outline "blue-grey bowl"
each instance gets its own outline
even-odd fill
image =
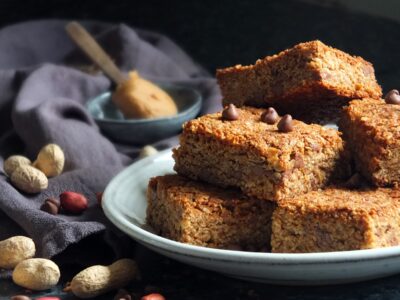
[[[86,105],[89,112],[97,123],[103,133],[111,139],[118,142],[141,145],[153,143],[157,141],[177,134],[181,131],[183,123],[196,117],[201,109],[202,99],[201,95],[197,90],[187,87],[169,84],[160,84],[158,85],[173,98],[178,108],[178,114],[170,117],[147,119],[125,119],[122,114],[113,103],[111,99],[111,92],[104,93],[88,101]]]

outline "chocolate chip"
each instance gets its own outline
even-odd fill
[[[270,107],[266,110],[268,111],[263,112],[261,116],[261,121],[271,125],[276,123],[278,121],[279,117],[279,116],[275,109],[271,107]]]
[[[27,296],[23,295],[16,295],[12,297],[11,296],[11,300],[31,300],[31,298]]]
[[[222,113],[222,119],[225,120],[235,120],[239,119],[239,113],[237,109],[234,104],[229,104],[228,107],[225,108]]]
[[[114,300],[132,300],[132,297],[127,290],[123,289],[120,289],[114,297]]]
[[[278,123],[277,126],[279,131],[282,132],[289,132],[293,131],[293,127],[292,116],[288,114],[285,114]]]
[[[395,89],[393,89],[386,94],[385,99],[386,103],[389,104],[394,104],[399,105],[400,103],[400,98],[399,91]]]
[[[60,205],[60,200],[59,202],[56,198],[50,197],[52,198],[48,198],[44,201],[47,202],[47,201],[50,202],[55,205],[59,208],[60,208],[61,204]]]
[[[57,215],[59,211],[59,207],[53,203],[49,201],[45,201],[45,203],[40,207],[40,211],[41,210],[48,213],[53,215]]]

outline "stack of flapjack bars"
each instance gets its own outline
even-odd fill
[[[382,100],[382,90],[376,80],[373,65],[360,57],[353,56],[317,41],[299,44],[276,55],[266,57],[249,66],[238,65],[218,70],[216,75],[222,94],[224,109],[220,112],[202,116],[185,124],[180,139],[180,145],[172,151],[177,174],[155,177],[150,180],[147,193],[148,202],[147,221],[156,233],[167,238],[194,245],[233,250],[290,253],[326,252],[386,247],[400,244],[400,193],[397,186],[400,181],[400,97],[397,90],[391,90]],[[340,128],[330,128],[332,123]]]

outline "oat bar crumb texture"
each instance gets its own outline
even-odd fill
[[[148,199],[147,220],[148,224],[161,236],[185,243],[216,248],[230,248],[255,251],[265,251],[270,249],[271,223],[272,212],[275,207],[274,203],[244,196],[237,190],[220,189],[207,184],[192,181],[177,175],[167,175],[153,178],[150,181],[147,195]]]
[[[240,118],[235,121],[223,121],[220,113],[210,114],[191,121],[185,124],[180,140],[180,146],[174,150],[175,170],[180,174],[195,180],[202,180],[221,187],[227,187],[231,186],[240,188],[245,194],[267,200],[277,200],[290,197],[323,187],[333,178],[343,178],[348,176],[348,161],[344,145],[339,132],[333,129],[328,129],[315,124],[309,125],[299,121],[293,120],[293,131],[285,133],[278,131],[276,124],[270,125],[260,121],[261,114],[266,110],[247,107],[238,108]]]
[[[233,103],[238,106],[248,105],[247,106],[263,107],[274,106],[280,114],[289,113],[302,120],[310,122],[329,120],[336,120],[342,106],[352,99],[363,98],[380,98],[382,94],[381,88],[376,80],[373,65],[360,57],[350,55],[344,52],[326,45],[316,40],[311,42],[301,43],[276,55],[266,57],[258,60],[254,65],[246,66],[239,65],[217,70],[216,76],[223,96],[223,104]]]
[[[344,109],[340,124],[340,128],[343,133],[345,138],[351,149],[356,165],[357,170],[375,185],[380,186],[391,186],[400,184],[400,105],[386,104],[384,100],[366,99],[351,101],[348,107]]]
[[[298,197],[280,202],[273,215],[272,236],[272,252],[293,253],[323,252],[353,250],[385,247],[399,245],[400,205],[400,190],[384,189],[359,191],[331,188],[324,191],[314,191]]]

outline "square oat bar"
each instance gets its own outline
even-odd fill
[[[265,201],[245,196],[237,190],[222,189],[203,183],[192,181],[178,175],[167,175],[152,178],[149,183],[147,195],[148,200],[147,219],[148,224],[161,236],[185,243],[201,246],[228,249],[257,251],[270,249],[271,225],[272,212],[276,206],[273,202]]]
[[[400,190],[384,189],[350,190],[335,188],[330,188],[322,191],[315,191],[290,199],[279,202],[273,215],[272,236],[272,252],[293,253],[323,252],[353,250],[394,246],[400,244],[400,237],[398,233],[400,229]]]
[[[266,200],[277,200],[297,195],[323,187],[333,178],[345,178],[348,174],[349,168],[347,156],[340,134],[337,130],[325,128],[315,124],[308,125],[300,121],[293,120],[293,132],[280,132],[275,124],[271,125],[261,121],[261,114],[266,110],[247,107],[243,107],[237,110],[240,116],[238,120],[227,121],[222,118],[222,113],[209,114],[188,122],[184,126],[180,139],[180,146],[174,150],[175,170],[180,174],[195,180],[202,180],[221,187],[238,187],[247,195]]]
[[[340,114],[341,107],[353,99],[364,98],[380,98],[382,94],[381,88],[376,80],[372,64],[359,57],[350,55],[344,52],[326,45],[316,40],[311,42],[301,43],[276,55],[266,57],[257,61],[254,65],[246,66],[238,65],[231,67],[217,70],[216,76],[222,92],[224,105],[232,103],[238,106],[275,107],[280,114],[288,113],[300,120],[308,122],[319,122],[336,120]]]
[[[366,178],[376,186],[392,186],[400,183],[400,105],[388,104],[383,100],[366,99],[351,101],[348,106],[344,109],[340,124],[340,128],[346,141],[350,148],[355,161],[356,169]]]

